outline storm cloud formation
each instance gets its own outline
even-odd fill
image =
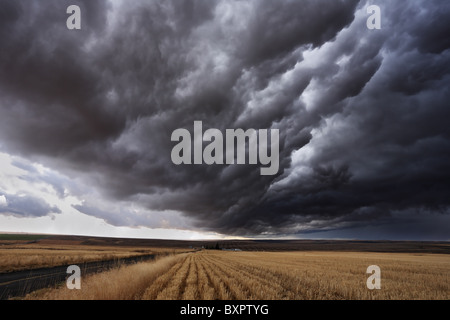
[[[9,153],[32,159],[71,176],[81,177],[110,201],[128,201],[153,211],[181,212],[199,228],[234,235],[265,235],[290,234],[388,223],[410,215],[426,220],[436,214],[448,217],[450,201],[450,108],[450,28],[446,18],[450,12],[448,1],[361,1],[353,0],[251,1],[200,0],[146,1],[78,1],[42,0],[37,2],[0,0],[0,146]],[[178,128],[192,130],[195,119],[202,121],[204,128],[280,129],[280,170],[276,176],[260,176],[258,165],[174,165],[171,160],[171,133]],[[75,209],[120,225],[139,225],[131,219],[110,216],[91,201]],[[82,15],[82,30],[66,29],[66,8],[72,4],[80,5]],[[382,10],[382,30],[369,30],[366,26],[368,4],[378,4]]]
[[[2,194],[0,197],[0,213],[12,215],[18,217],[40,217],[45,216],[52,213],[61,213],[60,209],[53,207],[49,205],[43,200],[26,194],[14,195],[6,195]]]

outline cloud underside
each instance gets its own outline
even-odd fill
[[[20,218],[29,217],[41,217],[53,214],[60,214],[61,210],[55,206],[51,206],[43,200],[28,194],[8,195],[2,194],[0,197],[0,214],[18,217]]]
[[[450,11],[450,4],[439,1],[378,2],[382,10],[382,30],[366,29],[366,2],[352,0],[332,1],[132,1],[64,1],[48,0],[37,3],[0,0],[0,27],[0,144],[10,153],[38,161],[53,169],[79,178],[109,201],[133,203],[152,212],[180,212],[199,228],[227,234],[244,235],[308,232],[382,223],[399,216],[448,214],[450,187],[449,87],[450,51],[449,26],[445,18]],[[280,129],[280,170],[276,176],[261,176],[259,165],[174,165],[170,157],[173,146],[171,135],[175,129],[182,128],[192,131],[195,120],[202,121],[204,128]],[[139,221],[117,217],[121,209],[112,214],[96,208],[96,200],[91,198],[77,210],[116,224],[137,225]],[[82,30],[67,30],[65,9],[71,4],[79,4],[82,14]]]

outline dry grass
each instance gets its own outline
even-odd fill
[[[150,262],[144,262],[132,265],[123,266],[119,268],[88,276],[82,280],[81,286],[81,290],[70,290],[64,285],[56,289],[43,289],[27,295],[24,299],[29,300],[37,299],[41,300],[133,300],[140,299],[145,291],[158,277],[162,276],[174,265],[185,259],[187,254],[181,254],[177,255],[172,255],[158,258],[154,261]]]
[[[82,280],[82,290],[47,290],[45,295],[33,294],[34,299],[173,299],[243,299],[288,300],[307,299],[346,299],[350,300],[381,299],[442,299],[446,300],[450,298],[450,256],[437,254],[368,253],[346,252],[238,252],[202,251],[202,252],[180,255],[165,258],[153,263],[143,263],[96,275]],[[369,290],[366,286],[367,277],[366,270],[369,265],[378,265],[381,269],[381,290]]]

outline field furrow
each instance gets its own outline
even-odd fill
[[[216,273],[215,266],[214,264],[210,262],[206,259],[204,259],[203,262],[204,269],[210,282],[211,282],[214,288],[215,294],[215,299],[226,300],[234,299],[233,298],[231,291],[231,290],[220,275]]]
[[[184,283],[184,291],[182,294],[181,299],[186,300],[194,300],[198,299],[199,295],[198,286],[198,277],[197,264],[197,260],[190,256],[190,260],[189,271]],[[180,290],[181,292],[181,287]]]
[[[279,277],[267,277],[271,274],[270,270],[266,270],[247,263],[235,261],[231,259],[228,262],[228,270],[234,274],[239,275],[239,280],[249,288],[251,293],[251,299],[285,299],[292,298],[288,293],[288,288],[282,286],[279,280]],[[222,258],[218,258],[218,263],[225,264]]]
[[[248,299],[250,294],[250,289],[241,283],[238,278],[239,274],[234,274],[228,269],[228,265],[223,265],[212,259],[209,259],[210,264],[213,266],[215,276],[222,279],[231,295],[232,299],[236,299],[240,300],[244,299]]]
[[[269,284],[262,278],[256,276],[237,267],[230,263],[226,263],[226,262],[219,259],[210,258],[212,263],[213,263],[218,271],[227,279],[228,283],[232,286],[236,286],[239,290],[237,294],[238,298],[236,299],[264,299],[268,295],[264,296],[263,292],[267,293],[272,290]]]
[[[205,269],[203,256],[199,256],[197,260],[198,264],[198,286],[199,298],[203,300],[213,300],[217,298],[217,294],[216,294],[214,286],[210,278]]]
[[[183,267],[184,263],[187,259],[187,257],[186,257],[173,266],[166,272],[157,278],[146,290],[142,297],[142,299],[149,300],[153,300],[157,298],[159,293],[165,288],[167,287],[167,285],[178,271]]]
[[[185,289],[186,285],[186,280],[189,273],[190,268],[192,260],[192,255],[189,255],[184,261],[181,267],[177,271],[174,275],[169,281],[164,289],[157,294],[156,300],[177,300],[181,299]]]

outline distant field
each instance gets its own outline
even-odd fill
[[[188,253],[161,258],[155,262],[142,263],[86,277],[83,281],[81,290],[68,290],[63,286],[58,289],[45,289],[28,295],[26,299],[144,299],[157,300],[186,299],[202,300],[219,299],[223,300],[236,299],[261,299],[265,300],[330,299],[362,300],[371,299],[450,299],[450,255],[434,254],[311,251],[305,252],[237,252],[204,250],[196,253]],[[381,290],[369,290],[366,286],[367,277],[366,270],[368,266],[375,264],[381,268]]]
[[[33,234],[0,234],[0,241],[6,241],[4,240],[15,241],[19,240],[30,241],[37,240],[46,237],[45,235]]]
[[[50,235],[4,234],[4,239],[0,239],[0,249],[11,244],[29,242],[33,241],[41,245],[53,246],[58,245],[73,245],[117,247],[151,248],[180,249],[220,248],[229,249],[240,249],[244,251],[326,251],[367,252],[393,252],[416,253],[435,253],[450,254],[450,242],[400,241],[369,241],[347,240],[204,240],[171,240],[149,239],[115,238],[84,236],[56,235]]]
[[[136,246],[119,245],[116,243],[105,241],[101,241],[95,242],[92,238],[47,236],[42,235],[10,234],[2,234],[2,239],[0,239],[0,273],[2,273],[42,268],[96,261],[110,260],[152,254],[167,254],[189,250],[185,248],[168,247]]]
[[[6,249],[0,248],[0,273],[56,266],[93,261],[109,260],[141,255],[155,253],[155,250],[138,250],[131,248],[123,248],[99,247],[95,248],[83,246],[63,246],[49,247],[36,245],[27,247],[15,245],[16,246],[10,246]]]
[[[323,240],[319,241],[311,240],[229,240],[207,241],[191,241],[147,239],[111,238],[82,236],[19,234],[0,234],[0,273],[37,268],[57,266],[72,263],[80,263],[90,261],[104,260],[156,253],[171,253],[198,250],[202,248],[213,248],[217,247],[231,250],[236,249],[255,252],[264,251],[274,252],[295,251],[368,252],[415,253],[427,253],[450,254],[450,242],[377,241],[343,241]]]

